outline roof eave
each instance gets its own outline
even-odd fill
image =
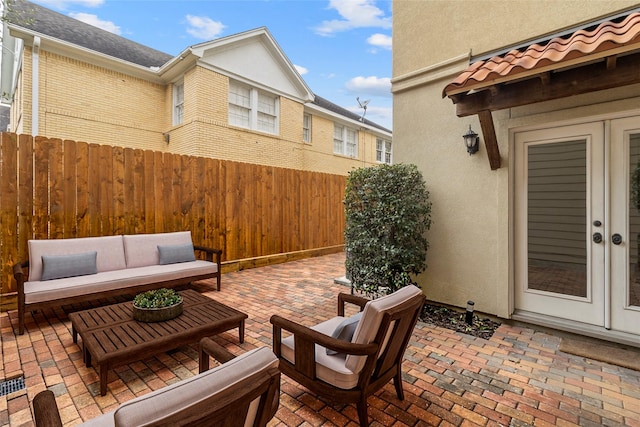
[[[157,69],[143,66],[108,55],[71,43],[22,27],[10,24],[8,27],[12,36],[24,40],[25,45],[33,45],[34,37],[39,37],[41,41],[41,48],[48,51],[95,65],[100,66],[129,75],[151,81],[155,83],[165,83],[161,78]]]
[[[383,136],[392,137],[392,132],[378,128],[367,123],[364,123],[358,120],[355,120],[345,116],[329,110],[312,103],[305,104],[305,109],[311,110],[317,114],[324,117],[357,126],[373,133]]]

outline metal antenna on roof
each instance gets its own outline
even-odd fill
[[[369,105],[370,99],[362,101],[362,103],[359,98],[358,96],[357,98],[356,98],[359,105],[364,111],[361,117],[360,116],[360,121],[363,122],[366,114],[367,107],[368,103]]]

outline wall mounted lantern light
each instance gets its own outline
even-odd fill
[[[479,139],[478,134],[471,129],[471,125],[469,125],[469,129],[463,136],[467,151],[469,155],[473,154],[477,152],[479,148]]]

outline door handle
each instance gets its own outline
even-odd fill
[[[593,242],[596,243],[601,243],[603,239],[603,237],[601,233],[597,232],[593,234]]]
[[[622,242],[622,237],[620,234],[616,233],[612,235],[612,243],[616,245],[620,245]]]

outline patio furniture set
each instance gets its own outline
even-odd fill
[[[421,290],[409,285],[392,294],[370,301],[362,297],[345,293],[338,294],[338,316],[312,327],[306,327],[274,314],[270,320],[273,326],[273,352],[263,347],[235,357],[208,338],[237,327],[240,342],[244,342],[244,323],[248,315],[190,289],[179,292],[183,300],[183,313],[172,320],[148,323],[133,320],[131,301],[69,313],[74,343],[80,335],[84,361],[87,366],[98,365],[100,394],[106,395],[108,371],[115,367],[195,342],[200,342],[200,374],[132,400],[112,411],[89,421],[83,425],[215,425],[229,421],[231,425],[264,426],[276,413],[279,401],[280,371],[313,392],[335,402],[356,404],[360,425],[368,426],[367,398],[393,379],[397,396],[402,401],[402,359],[425,300]],[[129,282],[122,270],[147,271],[149,276],[159,278],[163,286],[200,280],[203,276],[217,278],[217,289],[220,290],[220,251],[206,248],[197,248],[207,253],[208,261],[195,261],[189,232],[61,240],[59,247],[48,241],[29,241],[30,259],[28,263],[18,263],[14,269],[23,301],[19,314],[19,331],[24,332],[24,310],[96,298],[101,287],[110,295],[117,292],[155,288],[144,274]],[[62,426],[54,395],[48,389],[34,397],[33,408],[37,426]],[[94,252],[90,257],[96,262],[84,273],[86,259],[72,258],[79,250]],[[356,315],[345,317],[346,304],[353,304],[360,310]],[[213,264],[212,268],[193,264],[197,273],[182,265],[195,262]],[[210,355],[222,364],[208,371]],[[74,276],[65,263],[83,271],[83,276]],[[46,293],[47,282],[53,282],[58,292]],[[171,274],[165,265],[173,266],[183,274]],[[29,281],[23,279],[26,266],[37,269],[29,271]],[[124,252],[117,251],[116,237],[123,243]],[[102,281],[100,287],[88,280],[91,276]],[[217,262],[213,263],[212,254],[217,254]],[[87,289],[88,296],[83,295],[81,289]]]

